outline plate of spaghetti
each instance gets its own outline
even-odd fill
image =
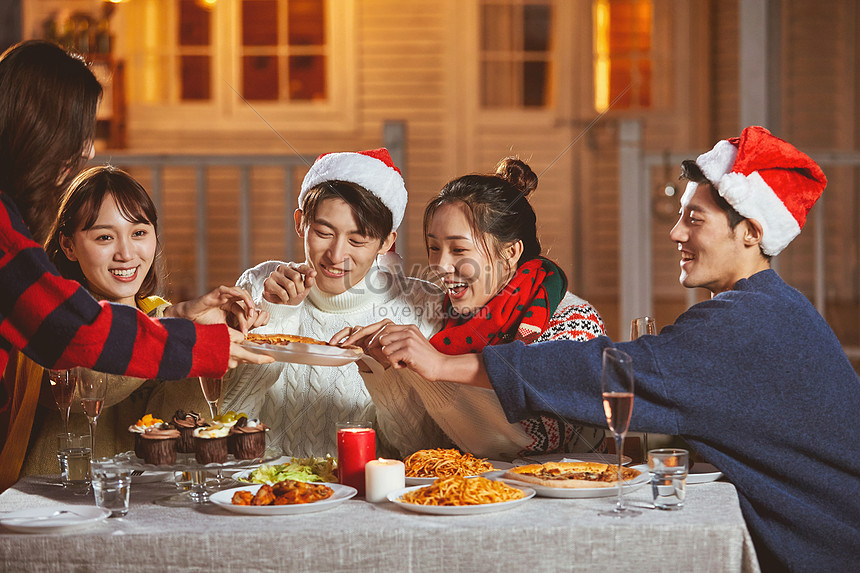
[[[534,497],[535,491],[530,487],[510,485],[500,481],[495,481],[482,477],[467,478],[462,476],[452,476],[437,479],[432,485],[409,487],[389,493],[387,498],[404,509],[418,513],[445,515],[463,515],[487,513],[510,509]]]
[[[507,469],[512,466],[503,462],[490,462],[483,458],[475,458],[471,453],[462,453],[456,449],[446,449],[439,448],[415,451],[404,459],[406,481],[406,485],[428,485],[433,483],[437,478],[454,476],[471,477],[477,476],[486,472],[502,469]]]

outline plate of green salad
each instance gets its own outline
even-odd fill
[[[292,458],[286,463],[263,464],[254,469],[250,469],[233,475],[233,479],[241,482],[263,484],[273,484],[286,479],[307,482],[324,482],[337,483],[336,460],[328,454],[326,457]]]

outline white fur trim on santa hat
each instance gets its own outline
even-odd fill
[[[754,219],[761,224],[763,231],[761,246],[763,252],[770,256],[776,256],[796,237],[800,234],[800,228],[795,218],[774,191],[765,181],[757,171],[745,176],[740,173],[728,173],[721,178],[716,186],[719,193],[742,217]]]
[[[763,233],[761,245],[762,251],[768,256],[777,256],[800,232],[800,228],[796,220],[778,197],[757,172],[753,172],[748,177],[738,173],[727,173],[714,184],[718,192],[742,217],[758,220],[762,227]],[[681,200],[682,209],[687,207],[699,185],[691,181],[687,185]]]
[[[683,194],[680,201],[681,206],[681,210],[687,207],[693,196],[699,184],[693,181],[689,181],[686,186]]]
[[[709,151],[700,155],[696,160],[697,164],[706,178],[713,183],[719,181],[722,176],[730,172],[736,160],[738,153],[738,148],[727,140],[721,140]]]
[[[403,219],[408,197],[403,179],[398,171],[376,158],[358,153],[350,152],[324,154],[313,165],[303,180],[301,191],[298,200],[300,209],[308,191],[322,183],[329,181],[345,181],[359,185],[377,196],[392,213],[393,219],[393,230],[397,230]]]
[[[709,151],[698,156],[696,160],[696,164],[701,170],[703,174],[710,182],[714,183],[720,180],[720,178],[731,170],[737,158],[738,150],[736,146],[726,140],[721,140]],[[684,193],[681,199],[681,208],[685,208],[691,199],[697,187],[697,183],[690,181],[687,185]]]

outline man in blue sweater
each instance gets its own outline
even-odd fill
[[[694,305],[656,336],[645,336],[631,342],[615,343],[604,336],[588,342],[554,341],[526,346],[520,343],[486,347],[482,355],[451,356],[433,363],[412,361],[410,344],[397,344],[398,332],[379,335],[379,343],[393,349],[388,357],[393,364],[407,365],[431,380],[446,380],[494,388],[511,423],[541,413],[553,413],[576,421],[606,426],[600,398],[601,355],[604,348],[614,346],[633,357],[636,384],[631,430],[679,435],[735,484],[763,571],[857,571],[860,548],[860,381],[830,327],[804,295],[786,284],[770,267],[770,261],[800,232],[808,212],[827,184],[822,171],[809,157],[760,127],[749,127],[737,138],[721,141],[712,150],[682,165],[689,183],[682,199],[681,217],[669,235],[680,251],[681,283],[687,288],[702,287],[712,291],[711,300]]]

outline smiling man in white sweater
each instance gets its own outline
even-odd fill
[[[402,324],[416,324],[427,337],[438,330],[443,293],[435,285],[381,268],[374,263],[392,247],[407,204],[407,192],[401,175],[385,149],[326,154],[318,158],[303,181],[295,216],[296,232],[303,238],[306,261],[300,264],[268,261],[244,272],[236,284],[250,291],[256,303],[271,314],[270,322],[256,332],[297,334],[327,341],[337,332],[349,326],[370,324],[388,317]],[[348,421],[376,421],[375,408],[354,363],[339,368],[278,362],[257,367],[240,367],[226,374],[223,410],[243,411],[259,418],[271,427],[269,443],[288,455],[303,457],[336,454],[336,423]],[[397,424],[396,431],[409,431],[413,441],[431,448],[445,443],[441,431],[429,418],[407,425]],[[397,436],[387,436],[385,431],[377,433],[384,451],[386,438],[396,441]],[[400,397],[408,401],[418,397]]]

